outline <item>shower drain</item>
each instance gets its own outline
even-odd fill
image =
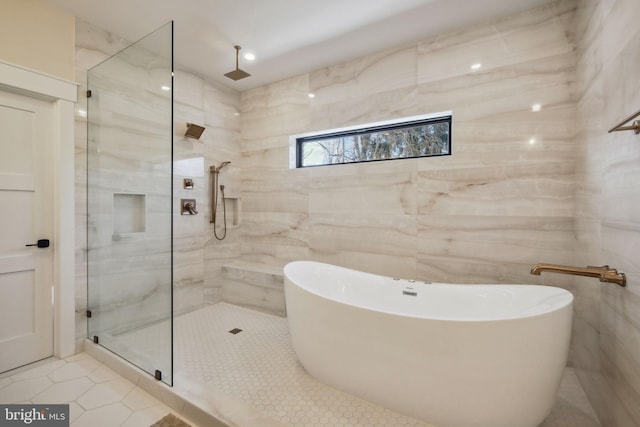
[[[234,334],[234,335],[239,333],[242,332],[242,329],[236,328],[233,329],[229,331],[229,333]]]

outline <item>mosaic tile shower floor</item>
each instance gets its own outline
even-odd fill
[[[298,362],[291,344],[286,319],[224,303],[220,303],[177,317],[174,322],[174,371],[176,375],[192,378],[212,390],[240,400],[261,413],[285,426],[430,426],[421,421],[396,413],[325,385],[309,376]],[[565,373],[556,405],[548,419],[539,427],[596,427],[600,425],[572,369],[568,368]],[[133,340],[150,348],[162,345],[159,338],[162,334],[151,328],[132,332],[120,339]],[[228,332],[235,328],[243,329],[235,335]]]

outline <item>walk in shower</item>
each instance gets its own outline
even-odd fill
[[[173,151],[173,23],[170,22],[88,71],[87,224],[87,248],[88,337],[169,385],[173,384],[173,330],[172,175]],[[131,340],[131,333],[151,325],[162,335],[153,340]]]

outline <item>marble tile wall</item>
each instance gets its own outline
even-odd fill
[[[576,281],[575,291],[578,303],[575,311],[574,360],[576,372],[604,426],[640,426],[640,289],[640,203],[640,137],[630,132],[608,134],[607,130],[640,108],[640,30],[633,20],[640,12],[640,3],[634,0],[582,0],[579,5],[577,16],[578,59],[576,92],[577,104],[576,213],[577,263],[596,265],[608,264],[626,273],[628,282],[626,288],[581,279]]]
[[[559,0],[534,10],[372,55],[238,94],[207,82],[186,71],[176,71],[175,199],[196,195],[200,216],[185,218],[174,215],[176,235],[177,308],[185,311],[202,303],[221,300],[221,266],[231,260],[259,263],[277,268],[294,259],[314,259],[386,275],[454,282],[542,283],[567,287],[576,295],[573,339],[570,360],[604,426],[636,426],[640,421],[637,403],[640,399],[640,266],[637,258],[640,227],[639,197],[638,137],[630,133],[606,134],[608,128],[640,107],[640,82],[636,68],[640,60],[640,30],[632,24],[640,6],[636,0]],[[288,168],[290,135],[447,110],[453,110],[453,156],[292,170]],[[76,285],[78,340],[84,338],[86,329],[86,119],[81,116],[86,100],[81,96],[76,131],[77,268]],[[225,240],[219,242],[211,233],[207,167],[227,160],[233,163],[222,171],[230,197],[239,197],[240,226],[231,228]],[[129,44],[124,40],[77,20],[76,74],[84,92],[86,70]],[[624,289],[591,280],[555,275],[530,276],[528,267],[537,262],[584,265],[607,263],[627,273],[629,285]],[[181,138],[185,122],[204,123],[207,127],[201,143]],[[197,187],[189,192],[181,188],[182,177],[194,178]],[[541,112],[532,112],[532,104],[541,104]],[[483,66],[474,72],[469,67],[476,62]]]
[[[570,263],[572,259],[575,200],[574,187],[576,106],[574,96],[576,56],[574,19],[577,1],[562,0],[520,14],[323,69],[242,93],[242,259],[278,266],[295,259],[313,259],[386,275],[446,282],[552,283],[571,287],[571,281],[563,277],[531,276],[528,268],[536,262]],[[453,110],[452,156],[333,166],[293,170],[288,168],[288,142],[291,135],[449,110]],[[541,112],[532,112],[532,104],[542,104]],[[483,65],[477,72],[470,69],[475,62]]]
[[[209,166],[225,161],[233,162],[220,173],[221,183],[225,183],[227,197],[238,197],[240,152],[239,147],[239,93],[211,83],[187,71],[176,68],[174,75],[174,143],[173,184],[174,311],[180,313],[221,300],[221,264],[238,253],[237,229],[229,231],[224,241],[215,240],[209,220],[211,213]],[[159,206],[154,193],[143,189],[136,191],[136,178],[117,172],[120,163],[138,162],[149,166],[153,161],[154,151],[144,151],[155,143],[149,132],[159,126],[153,124],[153,115],[144,118],[146,109],[127,101],[125,96],[101,101],[108,118],[119,117],[118,128],[104,128],[102,136],[121,142],[116,154],[106,162],[102,159],[99,167],[104,168],[102,185],[106,190],[102,205],[106,211],[92,219],[91,226],[105,231],[104,244],[92,250],[109,252],[106,256],[97,256],[97,266],[105,271],[105,298],[128,314],[125,319],[103,319],[101,327],[129,328],[158,316],[160,290],[156,289],[156,283],[166,276],[169,270],[131,273],[140,263],[139,257],[149,260],[152,242],[135,234],[126,235],[112,244],[112,223],[119,224],[116,212],[111,212],[113,192],[146,194],[146,236],[170,235],[167,218],[159,222],[157,215],[171,215]],[[87,307],[87,196],[86,192],[87,162],[87,100],[84,94],[87,88],[87,70],[128,46],[129,42],[76,18],[76,74],[81,87],[76,119],[76,336],[79,350],[87,333],[86,311]],[[196,198],[199,215],[181,216],[179,210],[180,198]],[[207,128],[199,141],[183,137],[188,122],[203,125]],[[163,175],[153,178],[160,190],[167,192],[171,189],[171,178]],[[195,184],[191,191],[183,187],[183,178],[191,178]],[[140,71],[123,62],[132,78],[140,75]],[[124,201],[123,206],[133,206],[140,211],[140,202]],[[136,147],[131,147],[133,131]],[[149,181],[147,177],[137,181]]]

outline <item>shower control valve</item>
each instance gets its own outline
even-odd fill
[[[181,204],[180,202],[181,208],[181,215],[197,215],[198,213],[196,210],[196,203],[195,199],[181,199]]]

